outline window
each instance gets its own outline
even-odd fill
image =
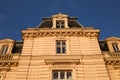
[[[53,70],[52,73],[52,80],[72,80],[72,71],[70,70]]]
[[[56,21],[56,28],[65,28],[64,23],[64,21]]]
[[[66,50],[66,41],[62,40],[60,41],[56,41],[56,53],[59,54],[65,54]]]
[[[112,45],[115,52],[116,52],[120,51],[117,43],[113,43]]]
[[[0,54],[1,53],[2,54],[6,54],[8,49],[8,45],[3,45],[1,48]]]

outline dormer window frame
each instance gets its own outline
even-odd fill
[[[120,50],[118,44],[119,43],[112,43],[113,50],[116,52],[120,52]]]
[[[56,28],[65,28],[65,21],[63,20],[56,20]]]
[[[68,23],[68,15],[65,15],[60,13],[56,15],[53,15],[52,18],[53,24],[52,28],[57,28],[61,29],[65,28],[69,28]],[[58,25],[61,25],[57,27],[57,21],[58,23],[60,20],[60,23]]]
[[[0,54],[7,54],[9,46],[10,45],[2,45],[0,50]]]

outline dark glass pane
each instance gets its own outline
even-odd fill
[[[61,71],[60,74],[60,79],[64,79],[65,77],[65,72]]]
[[[56,28],[60,28],[60,24],[56,24]]]
[[[64,23],[63,25],[62,23],[61,28],[65,28]]]
[[[71,71],[68,71],[67,74],[67,79],[69,79],[73,76],[71,76]]]
[[[53,79],[58,79],[58,72],[53,72]]]
[[[60,47],[57,47],[57,53],[61,53],[61,51]]]
[[[56,45],[60,45],[60,41],[58,41],[57,40]]]
[[[66,45],[64,40],[62,43],[62,45]]]
[[[62,53],[65,53],[66,51],[65,47],[62,47]]]

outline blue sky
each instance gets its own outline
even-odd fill
[[[70,16],[74,17],[78,17],[79,22],[83,25],[86,26],[94,26],[92,27],[101,29],[100,38],[101,39],[105,39],[106,37],[117,36],[115,37],[120,37],[120,0],[0,0],[0,39],[9,38],[16,40],[20,40],[22,39],[21,34],[21,30],[26,29],[30,27],[35,27],[40,23],[42,18],[45,17],[49,17],[54,14],[56,14],[60,12],[64,14],[68,14]]]

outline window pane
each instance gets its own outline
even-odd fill
[[[61,71],[60,74],[60,79],[65,79],[65,72]]]
[[[60,41],[58,41],[57,40],[56,45],[60,45]]]
[[[62,45],[66,45],[64,40],[62,43]]]
[[[53,72],[53,79],[58,79],[58,72]]]
[[[57,53],[61,53],[61,48],[59,47],[57,47]]]
[[[65,53],[66,51],[65,47],[62,47],[62,53]]]
[[[64,24],[61,24],[61,28],[64,28]]]
[[[67,79],[71,79],[72,75],[71,77],[71,71],[68,71],[67,74]]]
[[[60,24],[56,24],[56,28],[60,28]]]

